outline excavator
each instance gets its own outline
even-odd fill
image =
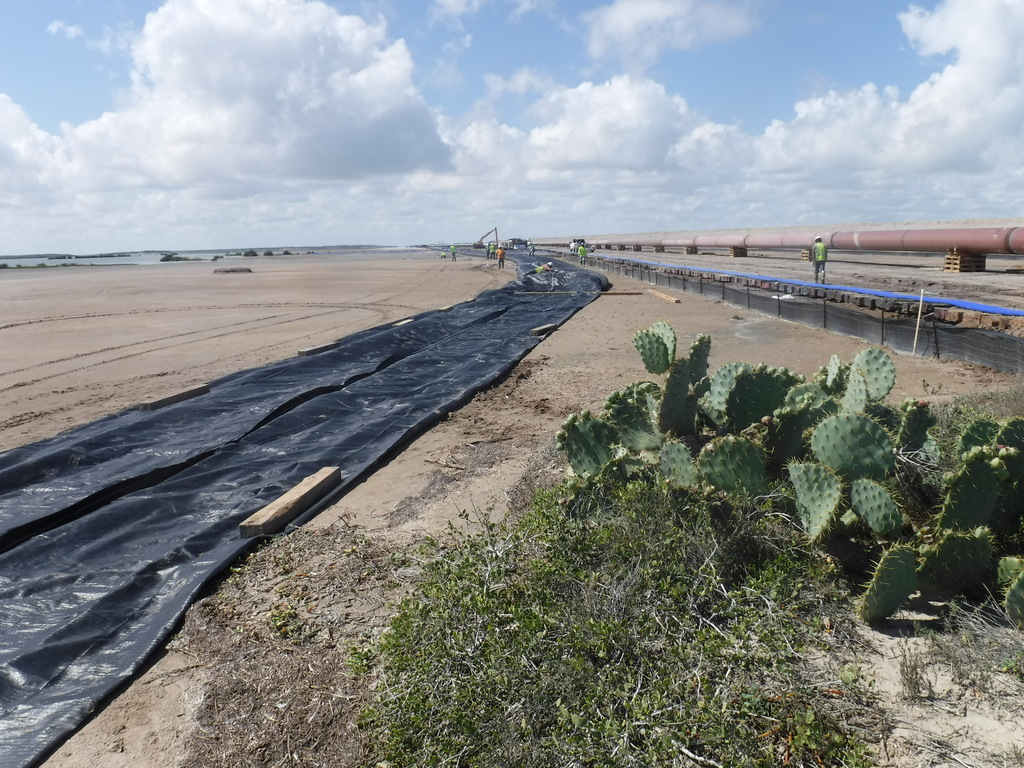
[[[498,239],[497,235],[497,231],[496,227],[486,233],[482,236],[471,246],[475,249],[481,249],[485,247],[485,241],[493,232],[495,241]]]

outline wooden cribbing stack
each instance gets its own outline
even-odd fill
[[[967,252],[960,252],[955,248],[950,248],[945,255],[944,267],[943,271],[948,272],[982,272],[986,271],[986,256],[983,254]]]

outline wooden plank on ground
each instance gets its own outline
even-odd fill
[[[638,295],[642,295],[645,293],[642,291],[614,291],[610,290],[599,293],[600,296],[621,296]]]
[[[143,411],[151,411],[189,399],[209,392],[209,388],[208,384],[203,384],[182,392],[152,401],[139,404],[137,408]]]
[[[241,539],[278,532],[293,520],[323,498],[341,482],[340,467],[326,467],[309,476],[284,494],[249,517],[238,526]]]
[[[670,296],[655,290],[648,291],[653,295],[668,302],[673,303],[679,303],[680,299],[676,297]]]
[[[317,354],[337,348],[340,344],[340,342],[333,342],[317,346],[301,349],[297,352],[299,356],[309,356]]]

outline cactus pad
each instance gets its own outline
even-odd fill
[[[896,368],[890,356],[882,348],[872,347],[861,351],[856,355],[851,363],[851,371],[856,370],[861,372],[866,385],[867,395],[871,400],[880,401],[888,395],[895,383],[896,377]]]
[[[658,426],[661,432],[678,437],[692,434],[696,431],[697,397],[690,389],[690,360],[681,358],[672,365],[666,380],[658,414]]]
[[[879,621],[892,615],[909,597],[915,591],[917,584],[916,570],[917,560],[917,553],[912,547],[899,545],[892,547],[884,552],[864,593],[857,603],[858,613],[864,621],[871,623]]]
[[[699,483],[699,476],[688,448],[682,443],[675,441],[668,441],[661,447],[659,466],[661,476],[673,487],[696,487]]]
[[[901,402],[899,408],[900,420],[897,430],[896,442],[898,449],[903,452],[916,453],[925,451],[929,436],[928,431],[936,422],[934,415],[926,402],[908,398]]]
[[[1005,586],[1010,585],[1024,570],[1024,558],[1008,556],[1000,559],[997,570],[999,583]]]
[[[813,382],[806,382],[792,387],[787,393],[784,404],[786,408],[797,409],[806,409],[812,420],[816,422],[837,412],[838,406],[835,400],[828,395],[821,385]]]
[[[728,398],[734,386],[736,378],[740,373],[751,371],[752,367],[746,363],[737,361],[720,366],[708,380],[707,391],[701,399],[700,405],[711,421],[720,426],[724,425],[727,419],[726,410]]]
[[[923,549],[921,553],[922,562],[919,568],[919,577],[922,582],[947,595],[977,592],[984,584],[991,571],[991,562],[993,555],[993,538],[988,528],[980,527],[970,532],[946,531],[934,546]]]
[[[895,458],[892,441],[883,428],[867,416],[849,413],[838,413],[822,421],[811,434],[811,448],[818,460],[835,470],[843,478],[849,480],[860,476],[881,481],[894,466]]]
[[[828,394],[833,395],[840,394],[845,388],[849,366],[844,364],[841,359],[837,354],[833,354],[826,366],[819,370],[815,380]]]
[[[616,429],[618,441],[629,450],[636,452],[656,450],[661,446],[662,438],[655,424],[654,413],[658,403],[659,388],[654,384],[649,382],[634,383],[620,391],[612,393],[606,400],[604,408],[607,414],[607,420]]]
[[[865,378],[860,369],[852,368],[847,380],[847,386],[841,402],[841,411],[855,413],[863,413],[867,410],[869,402],[869,394]]]
[[[875,534],[884,538],[891,538],[899,534],[903,527],[904,518],[897,504],[887,489],[875,481],[859,477],[852,482],[850,493],[851,506],[860,518],[864,520]]]
[[[1003,606],[1009,619],[1018,627],[1024,626],[1024,573],[1017,576],[1009,585],[1004,595]]]
[[[785,369],[759,368],[738,371],[733,381],[733,385],[726,397],[725,406],[726,422],[732,430],[739,431],[771,414],[784,404],[786,394],[790,387],[803,382],[800,377]]]
[[[963,455],[964,463],[956,473],[947,478],[945,495],[937,522],[939,529],[969,530],[988,523],[996,506],[1000,489],[999,476],[1002,463],[995,448],[976,446]]]
[[[973,447],[990,445],[994,443],[1000,429],[999,423],[988,419],[977,419],[966,427],[960,438],[959,445],[959,453],[966,453]]]
[[[603,420],[591,417],[587,410],[579,414],[573,414],[564,422],[556,437],[558,447],[566,453],[570,466],[575,474],[584,477],[596,476],[614,458],[617,435],[615,429]]]
[[[649,373],[657,375],[663,374],[668,371],[675,358],[676,341],[674,330],[666,323],[660,321],[652,325],[650,329],[636,331],[632,339],[634,346],[640,354],[645,367]]]
[[[691,345],[689,356],[691,383],[695,384],[699,381],[707,376],[708,370],[708,361],[710,353],[711,343],[711,337],[707,334],[702,334],[697,335]]]
[[[768,490],[768,482],[765,472],[766,457],[762,449],[754,443],[742,437],[728,435],[711,440],[702,450],[697,459],[697,465],[701,474],[707,482],[720,490],[731,492],[744,492],[754,495],[765,494]]]
[[[842,497],[842,481],[833,471],[821,464],[813,463],[795,463],[788,466],[788,470],[795,493],[797,507],[808,536],[813,540],[818,539],[833,527]]]

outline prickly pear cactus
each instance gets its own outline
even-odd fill
[[[681,358],[672,365],[666,381],[657,418],[660,431],[665,434],[680,437],[695,433],[697,413],[697,395],[691,391],[690,361],[686,358]]]
[[[1000,450],[999,455],[1008,469],[1010,482],[1019,482],[1024,481],[1024,419],[1018,418],[1013,418],[1004,423],[994,441]]]
[[[815,541],[834,528],[843,494],[842,482],[834,472],[822,464],[814,463],[792,463],[787,468],[795,494],[796,505],[809,538]]]
[[[760,495],[768,492],[768,481],[765,471],[766,458],[762,448],[745,438],[732,435],[727,435],[712,440],[703,448],[697,458],[697,467],[704,479],[716,488],[730,493],[743,492],[753,495]]]
[[[937,527],[941,529],[970,530],[988,523],[996,506],[999,494],[1000,476],[1007,473],[995,449],[988,446],[975,446],[963,455],[963,464],[957,472],[945,477],[945,494],[937,521]]]
[[[1021,573],[1024,573],[1024,558],[1011,556],[1007,556],[1000,559],[997,570],[998,578],[1000,584],[1007,586],[1013,582]]]
[[[860,616],[866,622],[873,623],[889,617],[904,603],[917,588],[917,553],[914,548],[904,545],[898,545],[890,548],[884,552],[864,593],[857,601],[857,609]]]
[[[900,416],[900,422],[897,429],[896,442],[897,449],[904,453],[920,453],[924,451],[928,442],[929,430],[937,422],[926,401],[908,398],[900,403],[898,411]]]
[[[946,531],[934,545],[922,549],[919,576],[921,582],[945,594],[952,595],[977,592],[984,584],[991,572],[991,563],[993,555],[993,538],[988,528],[980,527],[972,531]]]
[[[660,453],[659,470],[661,475],[671,487],[696,487],[700,481],[699,474],[688,449],[684,444],[677,441],[666,441],[662,447]]]
[[[988,419],[977,419],[968,426],[961,435],[959,443],[959,453],[963,454],[975,447],[993,445],[1000,429],[1000,425],[995,421]]]
[[[850,480],[859,476],[882,481],[894,467],[895,456],[891,439],[884,429],[865,415],[849,413],[838,413],[822,421],[813,431],[811,437],[811,449],[818,460],[835,470],[842,478]]]
[[[1004,595],[1003,605],[1008,617],[1016,626],[1020,627],[1024,626],[1024,573],[1017,576],[1008,586]]]
[[[878,401],[883,400],[891,391],[896,379],[896,367],[888,353],[877,347],[871,347],[860,352],[855,356],[850,365],[851,371],[856,370],[861,371],[866,387],[867,395],[871,400]]]
[[[807,451],[803,433],[815,422],[811,408],[806,406],[793,408],[785,407],[778,409],[769,417],[761,420],[766,426],[763,442],[770,466],[780,468],[800,457]]]
[[[640,382],[628,386],[622,390],[611,394],[606,400],[604,407],[608,421],[616,430],[618,441],[628,449],[635,452],[658,450],[663,439],[655,424],[660,392],[656,384],[648,382]]]
[[[841,401],[841,411],[852,413],[863,413],[867,410],[870,401],[866,382],[863,373],[858,368],[852,368],[847,379],[847,385]]]
[[[753,370],[749,364],[737,361],[723,365],[714,372],[709,379],[707,391],[700,401],[700,406],[704,412],[713,423],[719,426],[724,426],[727,421],[727,404],[729,396],[733,389],[736,379],[741,373],[748,372]]]
[[[784,405],[786,394],[792,386],[803,383],[803,378],[784,368],[771,368],[764,366],[759,366],[753,369],[739,370],[733,380],[733,384],[725,399],[725,422],[731,430],[739,431],[771,414]]]
[[[603,420],[591,417],[590,411],[584,411],[579,414],[570,415],[556,435],[557,446],[566,453],[570,466],[575,474],[582,477],[590,477],[598,475],[602,470],[616,455],[615,448],[618,439],[615,428]]]
[[[645,367],[649,373],[657,375],[664,374],[672,364],[675,358],[676,344],[675,331],[666,323],[660,321],[652,325],[649,329],[636,331],[633,336],[633,344],[640,354]]]
[[[785,408],[806,410],[808,416],[812,423],[816,423],[838,411],[839,407],[836,401],[824,390],[820,384],[813,382],[807,382],[793,386],[787,393],[784,403]]]
[[[839,355],[833,353],[827,365],[820,369],[815,377],[814,381],[820,385],[828,394],[833,396],[841,394],[845,389],[847,375],[849,370],[849,366],[843,363]]]
[[[708,375],[708,363],[711,345],[711,337],[707,334],[702,334],[697,335],[691,345],[689,356],[690,383],[695,385],[702,379]]]
[[[904,517],[893,497],[885,487],[874,481],[864,478],[858,478],[851,483],[850,494],[851,507],[861,519],[865,521],[876,535],[883,538],[893,538],[900,533],[904,525]]]

